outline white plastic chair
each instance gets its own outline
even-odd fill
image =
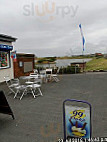
[[[41,70],[40,72],[40,76],[42,80],[42,82],[47,83],[46,70]]]
[[[38,78],[39,75],[36,73],[30,73],[30,77]]]
[[[46,69],[46,76],[48,81],[51,81],[52,79],[52,69]]]
[[[38,70],[36,69],[34,69],[34,73],[38,74]]]
[[[46,69],[46,74],[49,80],[52,81],[58,82],[59,80],[57,76],[57,74],[53,74],[52,71],[52,69]]]
[[[9,76],[5,76],[4,79],[8,87],[12,94],[13,92],[15,95],[14,87],[18,86],[19,84],[19,80],[17,79],[13,79],[11,80]]]
[[[28,85],[28,87],[32,88],[34,92],[35,93],[36,93],[36,89],[39,93],[39,95],[37,95],[35,94],[35,96],[39,96],[40,95],[43,96],[42,92],[40,88],[41,88],[41,85],[39,84],[30,84],[32,85]]]
[[[19,86],[15,86],[14,88],[16,91],[14,96],[14,100],[20,92],[22,95],[20,96],[23,96],[26,92],[27,90],[25,85],[17,85]],[[21,99],[20,98],[20,100],[21,100]]]
[[[41,84],[42,84],[42,80],[40,75],[35,73],[31,73],[30,76],[32,80],[33,78],[34,83]]]
[[[34,98],[35,98],[40,95],[43,96],[41,89],[40,90],[41,85],[37,84],[30,84],[32,85],[27,85],[23,93],[20,98],[21,101],[23,97],[23,96],[28,93],[28,90],[30,90]],[[35,93],[37,89],[40,94],[38,95],[35,94]]]

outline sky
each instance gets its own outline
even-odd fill
[[[81,55],[83,49],[82,44],[82,40],[80,30],[78,25],[81,23],[83,32],[85,39],[85,49],[84,54],[92,54],[98,52],[107,53],[107,0],[0,0],[0,33],[12,36],[18,38],[14,45],[14,49],[19,53],[34,53],[37,57],[56,56],[64,56]]]

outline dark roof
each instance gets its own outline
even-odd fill
[[[95,53],[95,55],[104,55],[101,53]]]
[[[14,42],[18,39],[16,38],[14,38],[14,37],[2,34],[0,34],[0,41],[10,42]]]
[[[84,64],[82,63],[86,64],[86,62],[73,62],[70,64]]]
[[[21,58],[26,57],[28,58],[33,57],[34,59],[35,55],[36,54],[28,54],[22,53],[18,53],[16,54],[17,58]]]

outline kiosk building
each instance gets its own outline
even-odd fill
[[[17,39],[13,37],[7,35],[1,34],[0,35],[0,82],[3,82],[4,81],[4,77],[7,76],[9,76],[11,80],[12,78],[13,80],[14,76],[13,61],[11,58],[11,52],[13,49],[13,45],[11,44],[17,40]]]

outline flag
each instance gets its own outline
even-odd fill
[[[82,38],[83,50],[84,51],[85,39],[83,35],[82,27],[80,23],[79,26]]]
[[[16,61],[16,51],[12,51],[14,52],[11,52],[11,57],[15,63]]]
[[[81,24],[79,24],[80,29],[81,28]]]

